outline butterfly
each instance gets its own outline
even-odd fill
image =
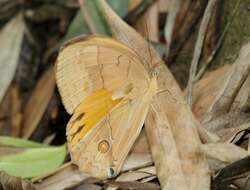
[[[58,88],[64,105],[68,113],[73,115],[67,125],[66,131],[68,146],[72,162],[78,166],[80,170],[98,178],[109,178],[118,175],[127,156],[142,128],[151,102],[157,91],[157,75],[153,72],[149,72],[145,69],[139,56],[131,49],[122,43],[110,37],[96,36],[89,36],[75,38],[64,45],[61,49],[58,56],[56,64],[56,79]]]

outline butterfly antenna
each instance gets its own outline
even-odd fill
[[[150,46],[149,31],[148,26],[146,21],[145,20],[146,34],[146,39],[148,44],[148,48],[147,46],[150,59],[150,62],[148,63],[150,68],[149,69],[151,70],[153,66],[152,61],[153,63],[151,48],[150,50]]]

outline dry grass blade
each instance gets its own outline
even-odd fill
[[[163,93],[158,94],[151,106],[150,112],[147,118],[146,125],[147,133],[149,136],[149,140],[152,151],[158,177],[160,181],[162,189],[195,190],[205,190],[210,188],[210,180],[207,162],[204,156],[200,151],[200,140],[196,130],[199,125],[192,113],[184,101],[181,91],[169,70],[164,65],[156,51],[148,45],[146,41],[131,28],[122,21],[108,6],[105,1],[99,0],[102,10],[115,37],[133,49],[140,57],[143,61],[145,67],[150,69],[152,65],[159,70],[158,83],[158,88]]]
[[[217,0],[209,0],[208,3],[208,4],[204,13],[203,19],[202,19],[199,31],[197,40],[195,46],[194,55],[192,61],[190,70],[188,83],[187,90],[187,101],[190,106],[192,106],[192,92],[193,84],[195,77],[199,60],[202,52],[203,46],[203,42],[205,38],[207,27],[209,23],[210,18],[212,14],[213,8],[215,7]]]
[[[55,82],[54,73],[53,67],[50,67],[43,75],[39,81],[38,82],[24,110],[23,116],[22,127],[22,132],[21,136],[26,139],[30,138],[30,137],[36,128],[43,115],[52,96],[54,91],[55,86]]]
[[[93,20],[90,15],[89,10],[88,10],[86,5],[85,4],[85,0],[78,0],[80,7],[81,10],[84,17],[89,28],[92,33],[93,34],[97,34],[97,30],[95,26],[95,24]]]

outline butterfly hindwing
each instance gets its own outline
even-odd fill
[[[100,178],[112,177],[117,174],[118,174],[127,155],[133,144],[140,132],[142,127],[148,110],[149,102],[148,96],[143,98],[139,98],[132,100],[119,100],[119,103],[107,114],[88,132],[84,134],[79,133],[82,138],[76,143],[69,139],[71,136],[68,134],[68,138],[71,155],[72,161],[78,165],[81,170]],[[71,120],[68,125],[68,132],[72,129],[72,125]],[[72,117],[73,122],[75,118]],[[84,115],[82,119],[84,121]]]
[[[73,114],[67,126],[67,139],[72,161],[79,166],[80,170],[88,173],[96,177],[107,178],[118,174],[126,157],[134,142],[139,134],[144,122],[152,96],[156,90],[151,90],[151,86],[152,81],[149,76],[136,53],[121,43],[110,38],[96,37],[79,38],[70,42],[60,51],[57,62],[56,73],[57,85],[65,107],[68,112]]]

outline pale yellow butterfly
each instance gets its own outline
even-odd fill
[[[70,41],[61,50],[58,56],[56,67],[56,78],[58,87],[64,106],[69,113],[74,114],[67,125],[67,138],[69,151],[71,156],[72,162],[78,165],[79,169],[95,177],[102,178],[114,177],[119,173],[126,157],[140,132],[149,108],[151,101],[157,90],[156,76],[151,76],[143,66],[139,57],[134,51],[123,44],[111,38],[98,36],[92,36],[90,37],[80,37]]]

